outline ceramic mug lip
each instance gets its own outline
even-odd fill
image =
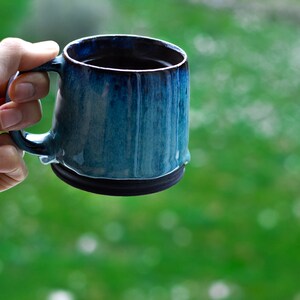
[[[69,43],[64,47],[63,52],[64,55],[68,60],[77,65],[84,66],[95,69],[110,71],[117,72],[128,73],[140,73],[155,72],[159,72],[172,69],[176,69],[186,63],[188,59],[186,52],[178,46],[172,43],[165,41],[161,39],[145,36],[132,34],[102,34],[100,35],[94,35],[81,38],[75,40]],[[109,37],[120,37],[144,39],[145,40],[155,42],[167,48],[176,52],[182,56],[182,60],[179,63],[164,67],[159,68],[143,69],[127,69],[104,67],[92,65],[81,61],[77,60],[69,55],[68,51],[71,46],[77,45],[81,43],[86,42],[97,39],[106,38]]]

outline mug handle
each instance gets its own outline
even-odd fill
[[[23,130],[18,130],[16,131],[10,131],[9,133],[12,139],[19,148],[29,153],[46,157],[50,157],[54,155],[53,143],[53,139],[49,130],[47,133],[41,134],[34,134],[27,132]],[[8,91],[11,84],[19,75],[30,72],[47,72],[52,71],[57,72],[60,76],[62,73],[62,67],[64,62],[64,58],[61,54],[52,60],[36,68],[27,71],[19,72],[19,71],[14,75],[10,79],[7,86],[5,102],[10,102],[11,100],[8,94]],[[44,161],[47,162],[47,159]]]

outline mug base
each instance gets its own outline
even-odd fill
[[[164,190],[176,184],[183,176],[185,170],[185,166],[182,166],[173,172],[159,178],[153,179],[134,180],[134,179],[127,180],[95,178],[88,177],[80,175],[73,171],[60,164],[55,163],[51,164],[52,169],[57,176],[62,180],[68,184],[76,188],[89,192],[99,194],[114,196],[136,196],[149,194],[159,192]]]

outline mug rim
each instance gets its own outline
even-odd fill
[[[84,37],[74,40],[69,43],[64,47],[63,52],[64,56],[73,63],[78,65],[96,69],[116,72],[131,73],[155,72],[159,72],[167,70],[176,69],[186,63],[188,59],[186,52],[183,49],[176,45],[167,41],[160,39],[146,36],[131,34],[103,34],[99,35],[95,35]],[[145,40],[157,42],[169,49],[175,51],[181,55],[183,59],[179,63],[169,66],[159,68],[141,69],[126,69],[106,67],[97,66],[80,61],[73,58],[69,55],[68,50],[71,46],[84,42],[95,39],[105,38],[106,37],[124,37],[145,39]]]

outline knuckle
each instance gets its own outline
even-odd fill
[[[22,40],[18,38],[10,37],[8,37],[1,40],[1,45],[4,46],[11,47],[15,47],[22,44]]]
[[[11,182],[17,183],[22,181],[27,177],[28,173],[28,171],[24,162],[21,156],[18,151],[14,146],[10,145],[5,145],[0,147],[0,172],[6,174],[11,178]]]
[[[16,148],[12,145],[4,145],[0,147],[0,159],[2,166],[5,170],[11,170],[17,168],[20,158],[19,154]]]
[[[14,161],[17,157],[18,153],[16,147],[12,145],[4,145],[0,147],[1,151],[0,158],[10,161]]]
[[[13,50],[20,49],[22,48],[22,43],[23,41],[19,38],[8,37],[8,38],[3,39],[0,44],[2,44],[0,45],[9,49],[15,49]]]

